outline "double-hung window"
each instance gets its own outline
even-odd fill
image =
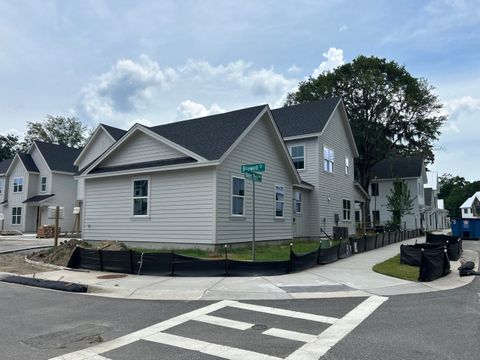
[[[301,191],[295,191],[294,196],[294,207],[295,213],[300,214],[302,211],[302,195]]]
[[[133,182],[133,216],[149,216],[149,179],[135,179]]]
[[[379,194],[379,190],[378,183],[371,183],[371,195],[374,196],[378,196]]]
[[[326,172],[333,173],[334,171],[334,150],[325,146],[324,147],[324,171]]]
[[[19,178],[14,178],[13,181],[13,192],[15,193],[24,191],[23,190],[23,178],[21,177]]]
[[[298,170],[304,170],[305,168],[305,146],[303,145],[295,145],[290,148],[291,157],[295,167]]]
[[[47,177],[43,176],[42,178],[41,176],[41,184],[40,191],[42,192],[46,192],[47,182]]]
[[[231,210],[231,214],[235,216],[241,216],[245,215],[245,179],[238,177],[232,177],[232,181]]]
[[[13,207],[12,210],[12,225],[19,225],[21,224],[22,208],[23,207]]]
[[[346,221],[350,221],[351,217],[351,201],[346,199],[343,199],[343,220]]]
[[[285,190],[283,185],[275,185],[275,217],[283,217],[284,215],[284,202]]]
[[[348,175],[350,174],[350,159],[349,157],[345,157],[345,174]]]

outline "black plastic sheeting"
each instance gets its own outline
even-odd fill
[[[322,265],[332,263],[338,260],[338,246],[332,246],[334,247],[320,249],[318,256],[318,261],[316,262],[320,265]]]
[[[428,248],[429,249],[434,249],[438,248],[443,250],[445,248],[444,245],[431,244],[425,243],[419,243],[421,244],[407,245],[400,245],[400,263],[409,265],[414,266],[421,266],[422,249]]]
[[[457,261],[460,257],[463,251],[462,244],[462,239],[456,237],[445,235],[439,235],[435,234],[427,233],[426,238],[427,243],[446,245],[449,259],[453,261]]]
[[[419,281],[426,282],[432,281],[445,276],[450,273],[450,262],[447,253],[446,249],[442,248],[433,248],[429,249],[425,248],[422,252],[420,270]]]
[[[258,261],[254,262],[248,261],[232,260],[228,259],[228,276],[265,276],[282,275],[288,273],[290,268],[290,260],[278,261]]]
[[[56,281],[39,279],[29,278],[18,276],[10,276],[1,280],[1,281],[9,283],[24,285],[49,289],[70,292],[83,293],[87,292],[88,288],[87,286],[81,284],[69,283],[60,281]]]

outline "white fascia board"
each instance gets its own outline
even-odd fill
[[[183,165],[174,165],[170,166],[156,167],[136,169],[132,169],[120,171],[106,172],[105,173],[78,175],[77,178],[80,177],[87,179],[94,178],[99,178],[119,176],[126,175],[133,175],[147,173],[159,172],[181,170],[186,169],[206,167],[216,166],[220,164],[216,161],[212,161],[210,162],[203,162],[191,164]]]
[[[302,139],[313,138],[317,137],[322,134],[320,133],[308,133],[310,134],[295,135],[297,136],[283,137],[284,141],[300,140]]]
[[[73,164],[77,167],[79,161],[84,155],[87,151],[87,150],[94,141],[95,138],[101,129],[103,131],[113,140],[111,141],[115,142],[115,140],[101,124],[97,126],[97,127],[92,134],[80,153],[75,160]]]
[[[298,188],[308,190],[314,190],[315,188],[315,186],[306,184],[293,184],[294,189],[295,188]]]
[[[59,171],[55,170],[51,171],[52,175],[53,174],[70,175],[73,176],[76,174],[72,172]]]
[[[11,170],[14,166],[16,161],[19,161],[24,169],[28,174],[28,171],[23,163],[19,157],[18,153],[17,155],[16,153],[10,164],[8,168],[5,173],[5,176],[9,175]]]

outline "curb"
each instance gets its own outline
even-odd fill
[[[80,272],[87,273],[91,271],[84,269],[74,269],[62,266],[46,263],[40,261],[36,261],[28,259],[28,256],[25,256],[25,260],[28,264],[43,267],[50,268],[56,270],[63,270],[75,272]]]
[[[39,246],[37,247],[32,247],[19,249],[11,250],[4,251],[0,252],[0,255],[6,254],[10,254],[13,253],[26,251],[31,250],[39,250],[54,247],[52,246]]]

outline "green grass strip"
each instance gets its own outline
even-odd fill
[[[402,279],[411,281],[418,282],[419,274],[419,267],[412,266],[400,263],[400,254],[397,255],[385,261],[377,264],[373,267],[373,271],[385,275]]]

